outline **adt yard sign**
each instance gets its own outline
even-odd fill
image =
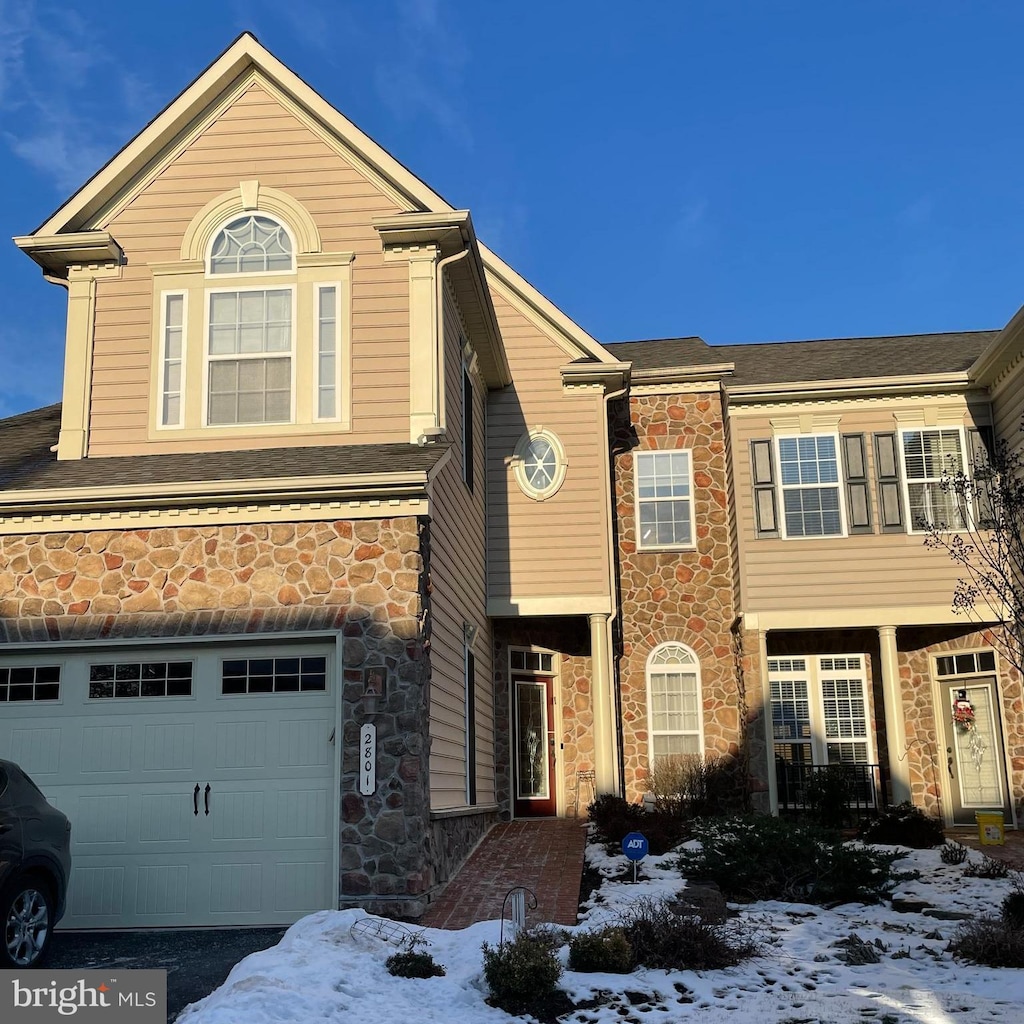
[[[649,846],[647,838],[641,833],[637,832],[631,832],[624,837],[621,844],[624,855],[631,861],[638,861],[644,858],[649,853]]]

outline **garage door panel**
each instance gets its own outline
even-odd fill
[[[305,913],[333,905],[337,895],[335,799],[335,684],[332,646],[235,645],[234,656],[272,658],[275,687],[291,664],[280,652],[299,649],[299,657],[321,671],[328,665],[326,690],[223,693],[222,663],[233,655],[229,645],[192,645],[187,656],[171,649],[68,654],[62,661],[59,700],[5,704],[0,719],[0,755],[18,761],[72,822],[73,871],[63,929],[290,923]],[[146,677],[172,676],[158,665],[187,662],[192,673],[189,695],[141,695]],[[101,664],[104,675],[132,674],[139,665],[139,696],[89,696],[94,667]],[[13,665],[19,658],[13,654],[0,662]]]

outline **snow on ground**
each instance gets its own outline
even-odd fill
[[[773,901],[731,906],[746,934],[756,933],[764,944],[764,954],[735,968],[698,973],[639,970],[630,975],[564,973],[560,984],[577,1003],[604,993],[606,1004],[572,1013],[565,1019],[582,1024],[661,1024],[692,1021],[739,1024],[1013,1024],[1024,1021],[1024,970],[986,968],[955,962],[945,949],[958,923],[916,913],[899,913],[889,906],[846,905],[833,909]],[[378,920],[361,911],[315,913],[292,926],[276,947],[250,955],[235,967],[222,987],[184,1011],[177,1024],[258,1024],[377,1021],[387,1024],[498,1024],[519,1019],[486,1005],[480,943],[497,944],[501,924],[493,920],[460,931],[420,930],[427,950],[448,969],[445,977],[419,980],[390,977],[384,963],[396,946],[360,933]],[[895,865],[897,870],[918,869],[921,879],[899,884],[896,895],[926,902],[939,911],[995,913],[1013,880],[963,879],[963,865],[943,865],[937,850],[913,851]],[[671,897],[683,885],[671,854],[643,861],[638,882],[616,880],[627,862],[591,844],[587,858],[606,878],[581,916],[580,930],[608,924],[637,897]],[[881,963],[850,967],[838,959],[833,943],[854,933],[867,942],[881,941]]]

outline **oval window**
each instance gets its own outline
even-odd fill
[[[564,451],[557,437],[549,431],[536,429],[523,436],[516,447],[514,462],[514,472],[520,488],[527,496],[535,500],[543,500],[553,495],[562,484],[566,471],[566,460]]]

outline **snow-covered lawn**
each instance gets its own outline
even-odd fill
[[[986,968],[955,962],[945,949],[958,923],[920,913],[901,913],[889,906],[846,905],[830,910],[802,904],[762,902],[735,907],[739,926],[763,940],[764,955],[734,968],[700,973],[639,970],[629,975],[564,973],[560,985],[576,1003],[599,996],[607,1001],[593,1009],[579,1009],[564,1018],[572,1022],[664,1024],[679,1021],[743,1024],[959,1024],[1024,1021],[1024,970]],[[422,980],[393,978],[384,965],[395,946],[360,933],[375,921],[362,911],[324,912],[309,916],[290,928],[277,947],[253,954],[237,965],[219,990],[183,1011],[178,1024],[268,1024],[272,1022],[380,1022],[384,1024],[471,1024],[519,1020],[486,1004],[480,946],[499,941],[499,921],[485,922],[460,931],[423,930],[424,948],[447,968],[447,976]],[[920,880],[900,884],[895,895],[926,902],[936,911],[996,913],[1013,880],[964,879],[962,865],[943,865],[937,850],[911,852],[895,867],[920,871]],[[625,858],[608,856],[599,846],[589,846],[587,859],[606,876],[576,927],[600,927],[639,896],[672,897],[683,885],[672,854],[643,861],[638,884],[610,879],[625,869]],[[843,949],[833,944],[853,934],[876,947],[881,962],[852,967],[839,959]]]

